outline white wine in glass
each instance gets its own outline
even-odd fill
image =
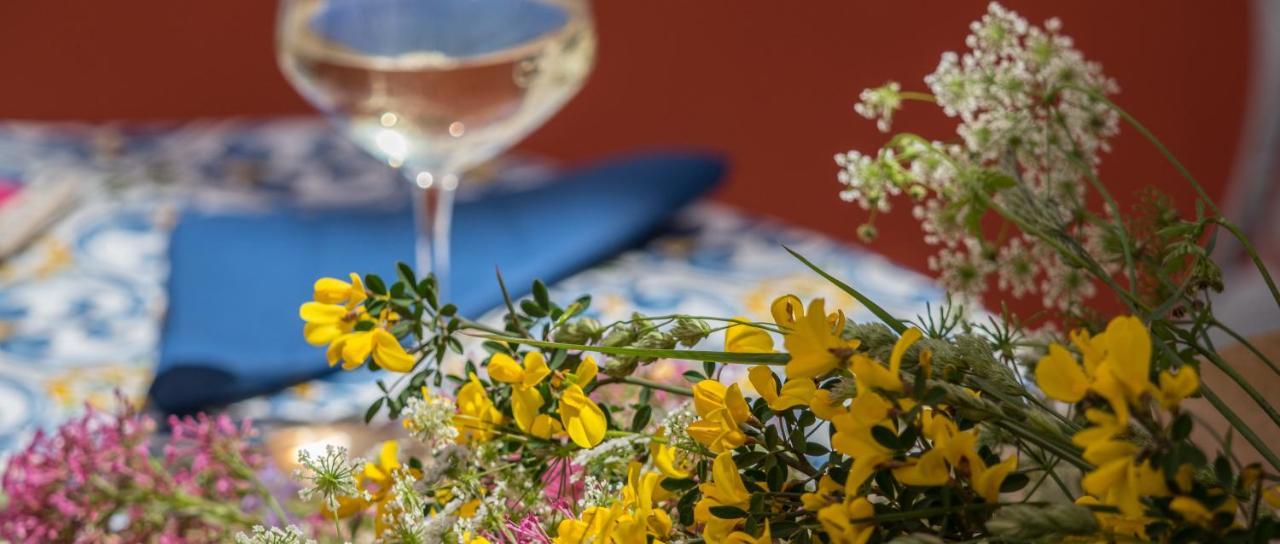
[[[595,36],[587,0],[281,0],[277,39],[278,59],[287,78],[307,100],[323,111],[361,148],[400,171],[414,186],[414,210],[418,226],[417,265],[421,271],[434,271],[443,288],[448,274],[449,228],[453,193],[464,171],[502,152],[543,123],[580,89],[594,62]]]

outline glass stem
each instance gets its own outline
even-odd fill
[[[415,242],[416,271],[422,278],[428,271],[434,274],[438,283],[438,296],[441,301],[447,300],[450,274],[450,230],[454,198],[454,190],[457,186],[456,177],[449,175],[442,180],[424,187],[417,183],[411,183],[414,219],[417,227]]]

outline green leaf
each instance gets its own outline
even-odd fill
[[[758,451],[751,451],[738,454],[733,456],[736,465],[743,470],[754,466],[763,460],[767,455],[767,453]]]
[[[541,280],[534,280],[531,290],[532,295],[534,300],[543,310],[550,309],[551,305],[547,287]]]
[[[663,489],[673,492],[677,492],[693,488],[698,484],[694,479],[682,479],[664,478],[660,484]]]
[[[409,286],[416,286],[417,282],[415,274],[411,266],[404,262],[398,262],[396,266],[399,279]]]
[[[371,291],[376,294],[383,295],[387,294],[387,289],[382,279],[378,275],[372,274],[367,274],[365,277],[365,286]]]
[[[695,523],[694,510],[694,506],[700,494],[697,488],[692,488],[681,497],[677,504],[678,516],[681,524],[687,526],[691,526]]]
[[[1023,473],[1016,472],[1008,475],[1001,484],[1000,489],[1000,493],[1007,493],[1019,491],[1029,483],[1030,479],[1027,475]]]
[[[775,464],[767,470],[766,482],[770,491],[781,491],[786,482],[787,470],[782,464]]]
[[[547,315],[547,311],[532,300],[526,299],[520,302],[520,309],[526,314],[533,317],[543,317]]]
[[[883,446],[892,450],[899,450],[899,441],[897,435],[892,431],[885,427],[877,425],[871,428],[871,433],[874,439]]]
[[[373,402],[366,411],[364,418],[364,421],[367,425],[373,419],[382,407],[387,397],[382,397]]]
[[[840,289],[856,299],[860,303],[896,332],[900,334],[908,329],[904,324],[863,294],[823,270],[795,251],[784,245],[784,249],[811,269]]]
[[[451,303],[440,308],[439,313],[441,316],[450,317],[456,314],[457,310],[457,306]]]
[[[1184,440],[1190,435],[1193,424],[1190,414],[1183,412],[1176,418],[1171,427],[1171,438],[1176,441]]]
[[[702,374],[695,370],[691,370],[683,373],[683,378],[687,381],[695,384],[706,379]]]
[[[748,517],[748,512],[738,507],[721,505],[722,506],[714,506],[710,507],[710,513],[720,519],[740,519]]]
[[[821,444],[816,442],[808,442],[804,453],[807,455],[818,456],[828,454],[830,450]]]
[[[703,361],[703,371],[705,375],[709,377],[715,375],[715,370],[716,364],[712,361]]]
[[[645,405],[636,410],[630,425],[631,432],[641,432],[649,422],[652,414],[652,407],[648,405]]]

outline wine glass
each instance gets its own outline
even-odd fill
[[[310,102],[328,115],[357,146],[394,168],[412,183],[414,216],[417,226],[416,260],[420,272],[433,271],[444,292],[449,269],[449,237],[453,197],[462,172],[502,152],[544,122],[580,89],[594,62],[595,36],[587,0],[281,0],[277,28],[277,57],[287,79]]]

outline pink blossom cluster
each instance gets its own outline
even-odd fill
[[[225,417],[171,418],[172,433],[161,455],[152,455],[151,446],[156,434],[156,422],[126,406],[111,413],[89,408],[51,433],[37,432],[28,446],[10,458],[0,480],[0,501],[7,501],[0,510],[0,541],[19,543],[54,542],[161,543],[214,542],[229,539],[228,531],[253,520],[243,507],[250,503],[252,472],[263,464],[263,456],[253,451],[248,441],[254,432],[247,422],[238,426]]]

